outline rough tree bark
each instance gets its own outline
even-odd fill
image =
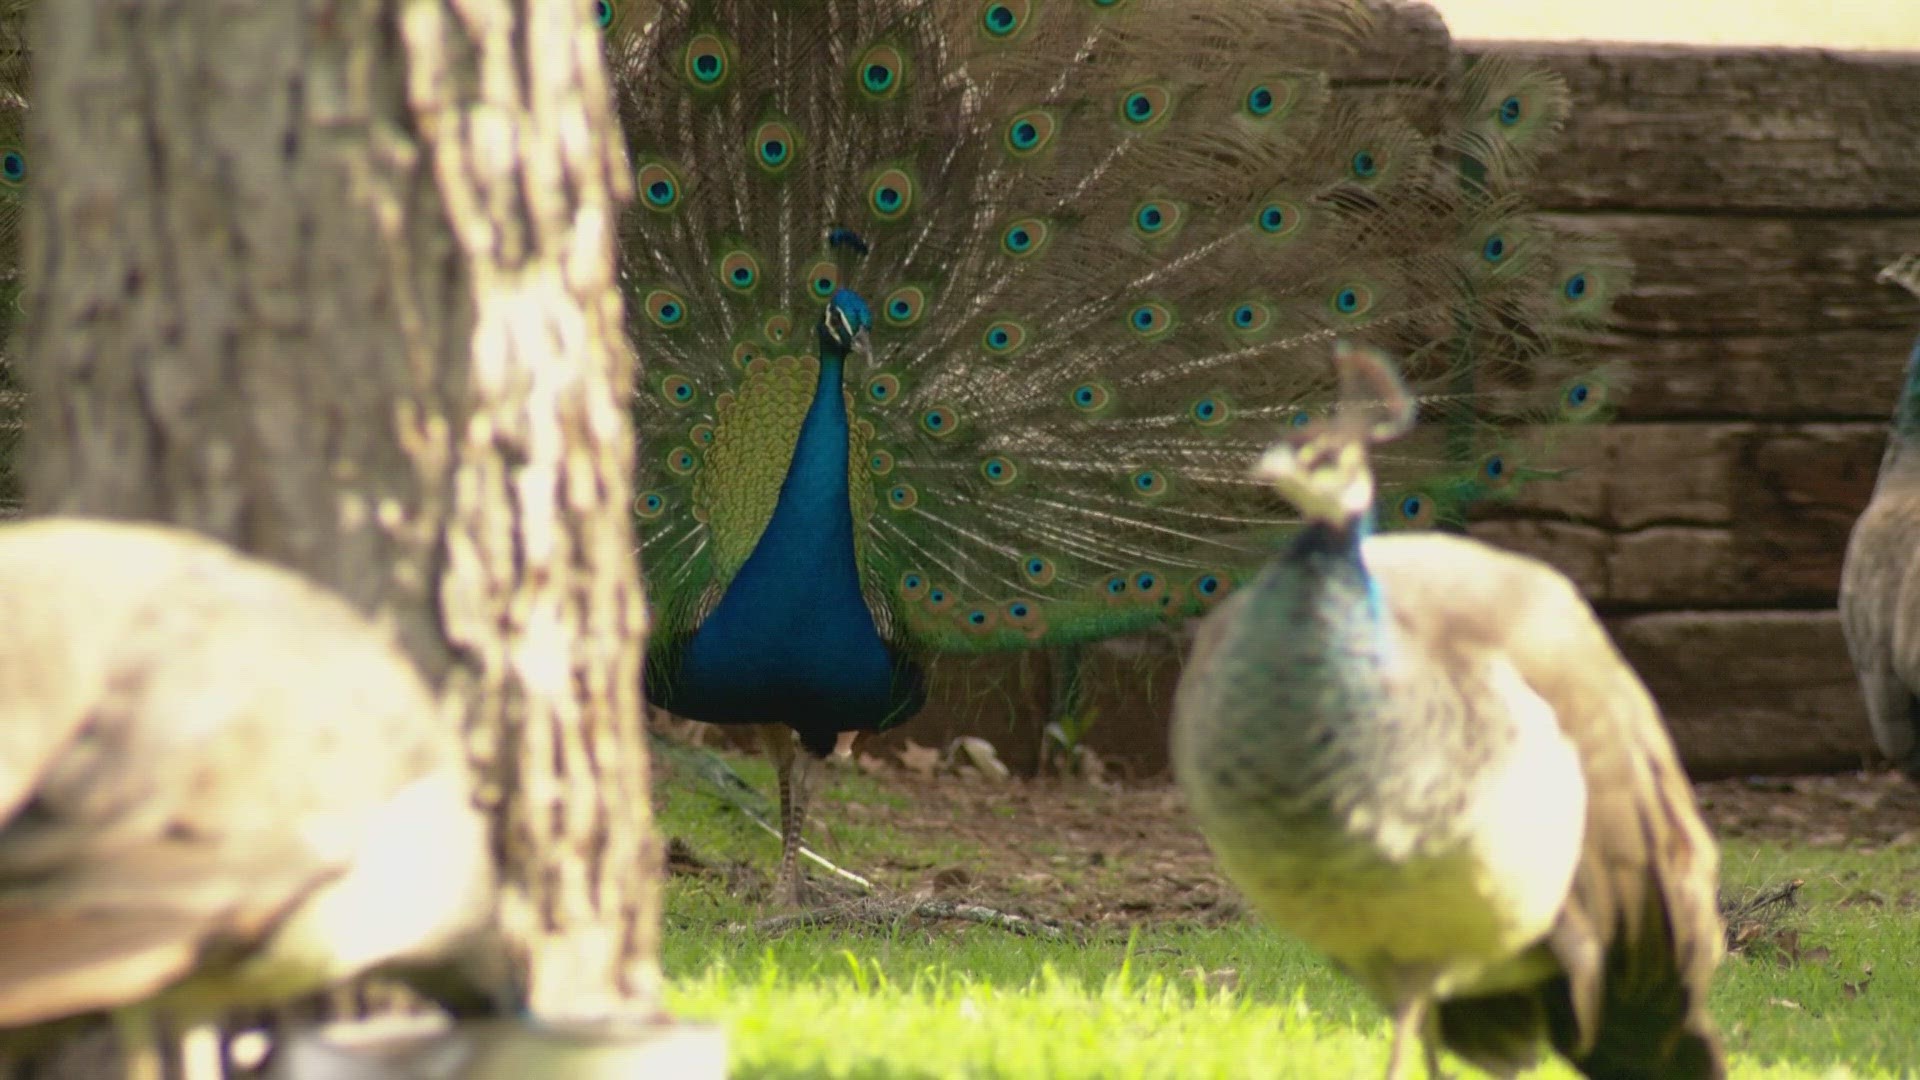
[[[649,817],[639,688],[644,610],[629,528],[632,439],[625,406],[631,373],[611,255],[616,215],[630,192],[597,37],[584,0],[62,0],[35,4],[31,190],[26,250],[27,508],[183,524],[309,574],[389,620],[470,740],[506,877],[501,923],[522,950],[536,1013],[649,1011],[656,996],[659,852]]]

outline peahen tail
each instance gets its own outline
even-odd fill
[[[1492,57],[1442,86],[1337,90],[1326,72],[1342,53],[1368,45],[1374,26],[1358,0],[669,0],[600,7],[639,195],[622,226],[622,271],[644,375],[633,407],[644,442],[636,508],[661,640],[690,631],[711,611],[766,529],[815,386],[814,328],[837,289],[859,292],[875,314],[869,350],[847,361],[848,463],[862,593],[882,635],[916,649],[968,652],[1092,640],[1210,608],[1256,567],[1294,517],[1247,469],[1279,429],[1325,412],[1336,396],[1326,357],[1336,335],[1366,340],[1403,357],[1423,426],[1379,460],[1385,527],[1457,522],[1469,504],[1545,472],[1533,432],[1602,415],[1618,384],[1578,348],[1623,285],[1624,265],[1607,244],[1550,228],[1516,194],[1570,106],[1555,76]]]

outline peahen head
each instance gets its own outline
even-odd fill
[[[1372,508],[1375,486],[1365,450],[1369,445],[1389,441],[1412,429],[1417,408],[1383,352],[1343,341],[1335,344],[1334,365],[1340,384],[1340,400],[1335,416],[1300,426],[1262,456],[1255,470],[1298,508],[1306,522],[1347,528],[1364,518]]]
[[[820,346],[823,357],[843,358],[860,342],[861,338],[873,325],[871,311],[863,298],[849,289],[841,288],[833,294],[823,314],[819,329]]]

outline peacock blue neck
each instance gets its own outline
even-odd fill
[[[818,381],[772,515],[753,552],[733,578],[718,605],[694,633],[659,705],[687,717],[720,723],[787,723],[816,753],[830,750],[838,731],[877,728],[912,714],[924,699],[916,672],[900,666],[879,634],[861,591],[849,489],[849,422],[843,397],[844,350],[823,337]]]
[[[1900,399],[1894,415],[1894,430],[1903,442],[1909,442],[1920,435],[1920,338],[1917,338],[1910,352]]]

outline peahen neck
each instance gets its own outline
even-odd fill
[[[1917,338],[1910,351],[1904,380],[1898,404],[1893,419],[1894,432],[1904,442],[1910,443],[1920,436],[1920,338]]]
[[[1875,489],[1889,482],[1906,488],[1920,477],[1920,426],[1920,338],[1916,340],[1910,351],[1901,392],[1892,419],[1891,429]]]
[[[1368,569],[1361,553],[1370,529],[1363,519],[1344,522],[1310,524],[1249,584],[1239,638],[1246,651],[1238,660],[1249,683],[1266,683],[1261,694],[1280,706],[1279,712],[1302,716],[1319,712],[1325,702],[1336,699],[1355,710],[1367,711],[1366,698],[1378,675],[1391,661],[1394,643],[1379,584]],[[1304,733],[1279,733],[1283,742]]]
[[[1240,593],[1229,630],[1217,647],[1217,692],[1190,723],[1206,731],[1195,739],[1193,771],[1248,769],[1264,778],[1258,792],[1219,790],[1221,820],[1237,820],[1242,810],[1256,809],[1261,831],[1284,825],[1304,845],[1340,833],[1343,809],[1358,800],[1397,807],[1405,797],[1380,788],[1396,755],[1392,668],[1397,644],[1375,581],[1363,560],[1366,521],[1307,525]]]
[[[753,551],[732,580],[720,602],[693,635],[660,704],[684,716],[721,723],[785,723],[796,729],[809,749],[826,753],[838,731],[881,727],[916,712],[923,695],[915,670],[898,664],[878,632],[861,590],[849,489],[849,421],[843,396],[844,353],[823,343],[818,380],[772,515]]]
[[[1351,629],[1365,628],[1370,633],[1385,633],[1384,605],[1378,580],[1368,571],[1362,554],[1365,541],[1374,532],[1369,518],[1355,518],[1337,522],[1315,522],[1302,529],[1278,558],[1272,561],[1257,579],[1253,588],[1262,599],[1253,603],[1257,610],[1277,618],[1297,618],[1309,611],[1322,620],[1335,618]]]
[[[1368,521],[1309,524],[1242,592],[1230,629],[1217,647],[1216,691],[1190,721],[1188,772],[1259,775],[1261,784],[1243,789],[1230,784],[1214,789],[1210,813],[1215,822],[1245,821],[1247,850],[1268,850],[1275,829],[1294,837],[1296,847],[1332,864],[1357,850],[1344,839],[1355,830],[1374,832],[1403,847],[1457,814],[1448,807],[1483,763],[1484,753],[1469,744],[1476,733],[1463,719],[1460,700],[1444,679],[1435,680],[1419,642],[1406,637],[1365,557]]]

